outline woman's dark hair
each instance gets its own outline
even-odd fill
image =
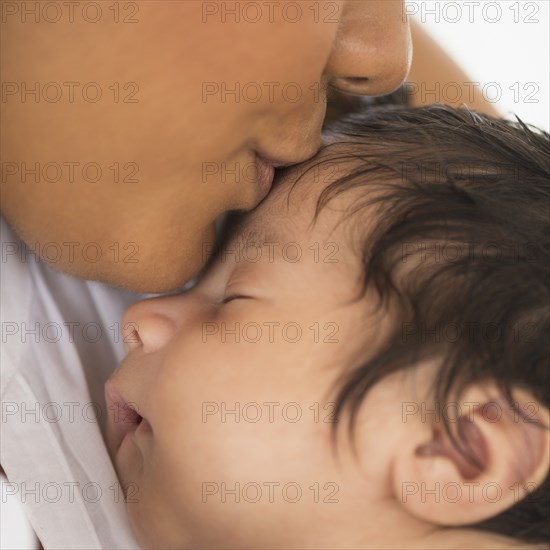
[[[349,219],[361,221],[361,212],[372,214],[374,204],[378,213],[376,228],[365,235],[361,250],[363,262],[363,290],[375,289],[381,304],[398,303],[401,321],[376,355],[345,378],[338,394],[336,416],[348,410],[350,434],[365,394],[381,379],[398,370],[409,368],[426,358],[437,358],[442,362],[433,387],[436,402],[444,403],[474,383],[489,380],[496,384],[513,409],[517,407],[511,395],[514,388],[524,388],[546,407],[550,407],[550,136],[519,121],[505,121],[469,111],[439,106],[417,108],[395,107],[372,108],[363,113],[352,114],[335,123],[328,131],[327,159],[348,166],[347,173],[329,185],[320,196],[316,214],[332,199],[353,189],[356,193]],[[529,542],[550,542],[550,476],[537,490],[507,510],[474,526]],[[448,326],[470,329],[457,338],[447,338],[441,329]],[[444,427],[456,446],[460,447],[447,421]],[[432,332],[439,327],[440,338]]]

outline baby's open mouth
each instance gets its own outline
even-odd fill
[[[134,402],[127,400],[114,385],[112,381],[108,381],[105,387],[105,396],[108,413],[108,437],[111,450],[116,452],[126,438],[138,431],[151,430],[150,425],[144,417],[139,412],[138,405]]]
[[[122,403],[118,412],[120,422],[131,424],[139,424],[144,418],[136,411],[134,403]]]

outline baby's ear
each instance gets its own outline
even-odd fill
[[[469,388],[457,402],[448,403],[435,414],[437,407],[423,405],[426,412],[422,422],[419,418],[411,426],[414,436],[396,457],[392,472],[395,497],[410,514],[429,522],[442,525],[460,525],[473,524],[497,515],[529,495],[543,483],[549,472],[550,450],[549,411],[525,392],[513,391],[514,402],[523,415],[513,409],[492,385],[479,385]],[[444,417],[447,421],[455,442],[444,428]]]

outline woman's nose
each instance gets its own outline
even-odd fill
[[[409,24],[406,19],[402,0],[353,0],[345,2],[340,17],[340,24],[333,48],[325,70],[326,75],[331,85],[345,92],[364,95],[383,95],[396,89],[406,77],[410,67],[412,52]]]
[[[125,348],[129,352],[140,347],[144,353],[150,353],[160,350],[170,343],[177,331],[177,318],[169,300],[178,300],[173,298],[157,298],[141,301],[128,308],[123,317],[121,331]]]

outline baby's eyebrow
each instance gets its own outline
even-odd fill
[[[292,235],[287,228],[282,225],[279,227],[275,227],[271,224],[262,223],[262,218],[257,218],[252,221],[244,222],[238,222],[232,226],[229,233],[226,237],[224,244],[220,248],[220,253],[228,253],[237,249],[242,252],[251,247],[259,250],[267,246],[274,247],[287,245],[289,239]]]
[[[282,246],[296,239],[297,226],[291,216],[287,216],[287,209],[276,208],[272,205],[269,209],[258,210],[242,215],[236,215],[228,220],[222,239],[218,244],[217,253],[227,252],[237,247],[243,250],[250,246],[259,248],[276,245]]]
[[[249,224],[245,222],[243,218],[239,216],[228,220],[223,229],[220,240],[216,245],[215,251],[215,256],[226,254],[236,249],[236,247],[241,248],[253,242],[263,243],[263,232],[258,224],[254,224],[254,228],[246,228]]]
[[[266,242],[270,241],[266,234],[266,228],[263,228],[254,226],[251,228],[249,228],[240,234],[237,239],[241,244],[244,248],[245,247],[253,245],[258,246],[264,246]]]
[[[237,246],[242,249],[245,249],[249,247],[262,248],[268,244],[272,245],[274,243],[279,244],[281,236],[270,226],[268,227],[258,224],[254,224],[253,226],[247,228],[243,231],[237,231],[228,242],[228,246]]]

